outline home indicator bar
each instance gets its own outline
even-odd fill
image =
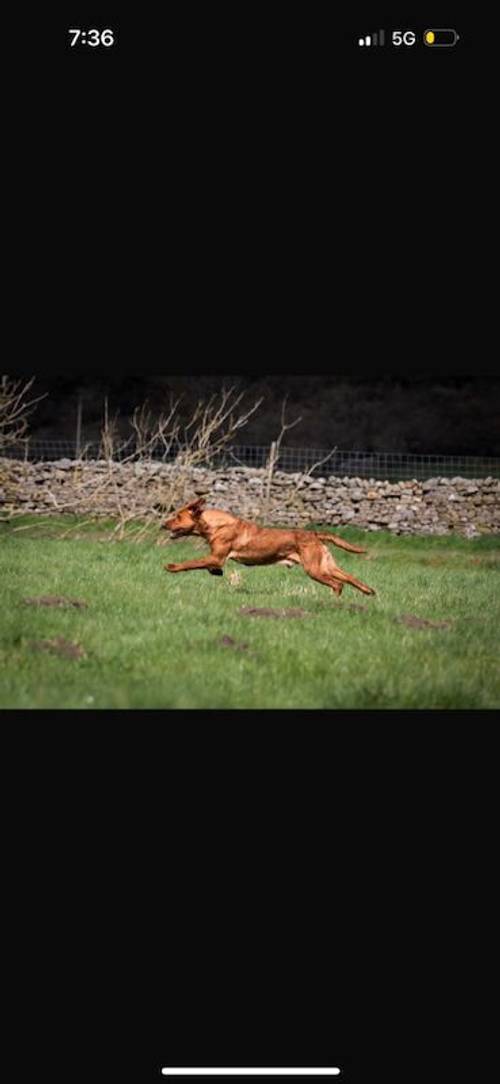
[[[312,1076],[328,1076],[339,1075],[341,1071],[339,1067],[327,1068],[170,1068],[164,1067],[161,1071],[164,1076],[291,1076],[305,1077]]]

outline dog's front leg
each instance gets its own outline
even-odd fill
[[[204,569],[214,575],[223,575],[223,567],[224,559],[214,555],[211,555],[205,558],[189,561],[182,563],[173,563],[163,566],[168,571],[174,573],[192,570]]]

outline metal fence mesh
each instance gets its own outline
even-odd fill
[[[312,472],[317,476],[357,477],[378,480],[422,480],[432,477],[458,477],[469,478],[500,477],[500,457],[488,457],[423,455],[392,452],[371,452],[337,449],[326,461]],[[53,461],[63,459],[75,460],[81,457],[91,460],[103,458],[99,443],[89,444],[77,451],[73,442],[62,440],[30,440],[6,451],[5,455],[30,461]],[[269,445],[234,445],[221,453],[212,456],[208,462],[213,467],[243,466],[261,468],[266,465],[270,452]],[[289,447],[282,447],[275,469],[291,472],[307,472],[328,455],[328,449]],[[134,445],[129,440],[116,450],[113,457],[118,461],[134,455]],[[167,456],[159,445],[151,454],[151,458],[168,462],[173,461],[181,449],[177,448]]]

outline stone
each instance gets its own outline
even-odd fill
[[[248,519],[257,519],[261,516],[267,481],[266,470],[238,465],[218,470],[204,466],[190,469],[185,477],[178,474],[178,465],[160,462],[116,463],[64,459],[53,462],[34,463],[3,458],[0,463],[3,508],[46,514],[71,510],[87,515],[111,516],[117,511],[116,494],[120,493],[120,505],[125,513],[143,514],[164,503],[173,484],[177,489],[173,507],[196,495],[206,496],[208,502]],[[410,480],[394,481],[343,477],[313,478],[301,474],[278,471],[272,477],[271,500],[266,522],[295,527],[315,522],[346,523],[354,520],[368,530],[384,527],[399,533],[446,533],[451,528],[466,537],[468,531],[500,533],[500,483],[498,479],[429,478],[421,482]]]

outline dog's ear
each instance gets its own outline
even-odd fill
[[[206,503],[205,498],[201,497],[193,501],[186,506],[195,517],[201,514],[203,507]]]

